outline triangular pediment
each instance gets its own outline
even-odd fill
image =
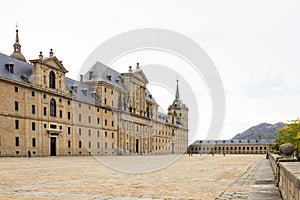
[[[64,73],[67,73],[68,72],[60,61],[54,56],[53,57],[49,57],[42,59],[30,60],[30,62],[34,64],[35,63],[39,63],[43,65],[45,65],[51,68],[55,69]]]
[[[140,80],[146,84],[149,82],[142,70],[137,70],[139,71],[136,71],[133,73],[135,78],[139,79]]]
[[[68,72],[60,61],[54,56],[55,57],[50,57],[43,60],[43,63],[48,66],[63,72],[65,73]]]

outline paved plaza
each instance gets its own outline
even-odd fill
[[[259,162],[264,159],[264,155],[226,155],[226,156],[215,154],[214,156],[210,155],[195,155],[190,157],[187,155],[177,156],[173,155],[143,156],[115,156],[95,157],[91,156],[81,157],[33,157],[32,159],[24,158],[0,158],[0,199],[40,199],[44,200],[77,199],[117,199],[122,200],[133,199],[203,199],[207,200],[212,199],[229,199],[234,196],[237,199],[246,199],[253,183],[253,178],[255,170]]]

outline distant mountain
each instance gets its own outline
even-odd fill
[[[278,130],[284,127],[285,125],[284,123],[280,122],[279,123],[273,124],[274,125],[267,123],[262,123],[258,125],[252,127],[245,131],[245,132],[237,134],[236,136],[231,139],[258,139],[260,135],[261,140],[262,139],[275,139],[278,135]]]

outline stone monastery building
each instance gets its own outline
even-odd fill
[[[41,51],[38,58],[27,61],[22,54],[19,41],[18,30],[16,30],[16,37],[14,45],[14,51],[10,56],[0,53],[0,87],[2,91],[0,95],[0,156],[26,156],[29,149],[34,156],[79,155],[115,155],[138,154],[165,154],[186,152],[188,147],[188,107],[180,101],[178,83],[174,102],[169,106],[167,114],[159,113],[157,103],[147,88],[148,79],[137,64],[136,69],[129,68],[128,72],[120,73],[98,62],[94,64],[86,74],[82,76],[80,81],[73,80],[65,76],[68,71],[54,54],[51,48],[49,57],[45,57]]]

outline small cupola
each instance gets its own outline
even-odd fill
[[[19,42],[18,29],[17,25],[16,27],[16,35],[15,42],[13,46],[14,47],[14,51],[11,55],[11,57],[22,61],[26,62],[26,59],[21,52],[21,46]]]

